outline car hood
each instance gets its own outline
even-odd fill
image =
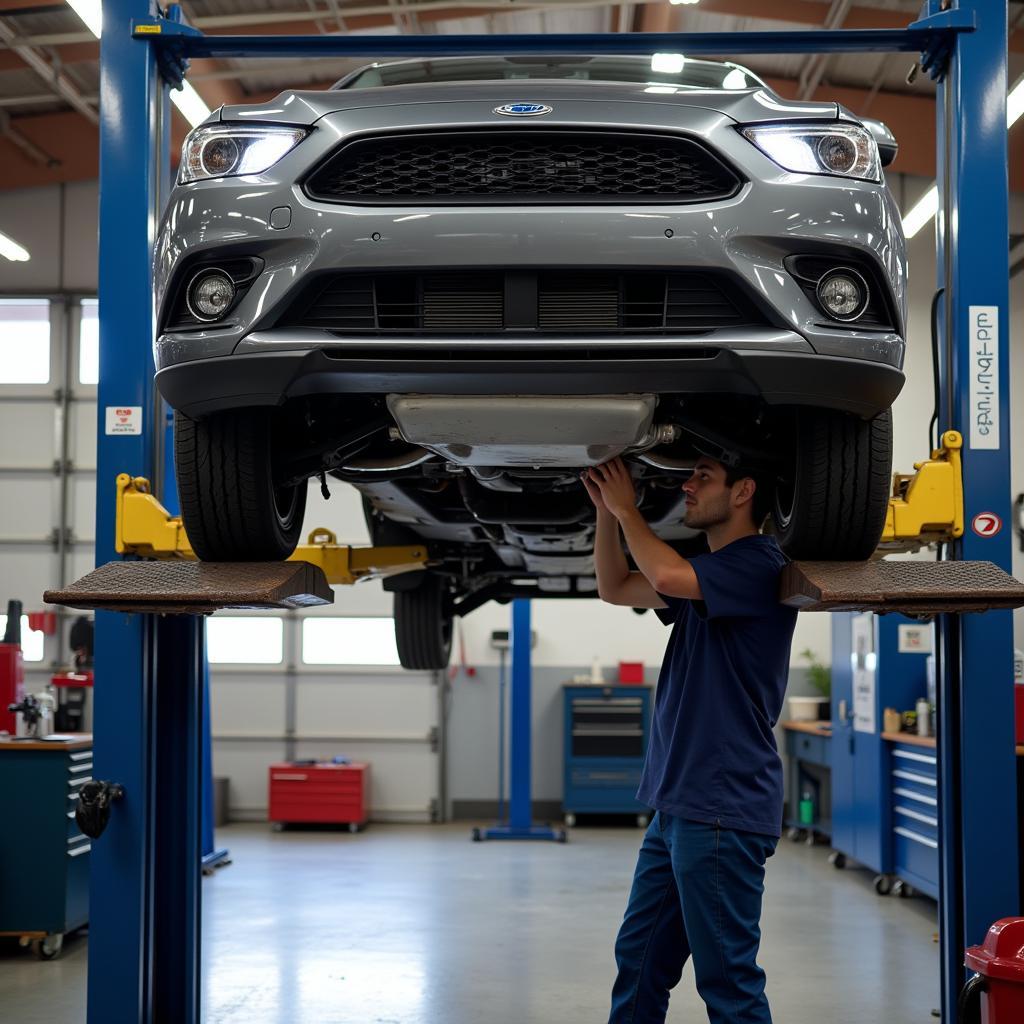
[[[657,108],[662,118],[675,109],[677,116],[687,109],[724,115],[738,123],[776,122],[782,120],[834,120],[845,114],[832,102],[801,102],[786,100],[764,88],[745,90],[687,90],[676,93],[650,92],[651,86],[631,83],[568,83],[560,81],[530,80],[521,84],[479,82],[381,87],[377,89],[322,91],[288,90],[264,104],[223,106],[210,120],[250,122],[265,121],[280,124],[311,125],[329,113],[410,106],[436,106],[436,121],[444,122],[446,103],[465,107],[467,103],[479,103],[482,113],[491,114],[496,107],[515,102],[536,102],[551,106],[558,120],[558,103],[635,104]],[[637,120],[649,120],[638,111]]]

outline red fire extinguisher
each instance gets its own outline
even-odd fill
[[[16,735],[16,715],[8,710],[10,704],[19,702],[24,695],[24,679],[23,658],[21,644],[21,620],[22,606],[20,601],[8,601],[6,630],[0,643],[0,730]]]
[[[1018,1024],[1024,1020],[1024,918],[1003,918],[991,926],[983,944],[967,948],[965,955],[965,966],[978,973],[966,984],[959,1001],[958,1016],[960,1024]]]

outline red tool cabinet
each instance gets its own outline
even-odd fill
[[[366,763],[298,765],[277,762],[269,767],[269,821],[277,823],[327,823],[348,824],[350,831],[356,831],[367,822],[369,815],[370,766]]]

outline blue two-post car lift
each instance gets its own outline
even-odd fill
[[[960,429],[967,439],[963,460],[967,521],[986,511],[1010,520],[1007,128],[1007,5],[1005,0],[930,0],[918,20],[905,29],[719,34],[652,34],[477,36],[204,36],[146,0],[105,0],[101,58],[100,259],[100,355],[97,532],[97,564],[113,560],[114,478],[124,472],[158,481],[164,460],[161,406],[154,390],[151,345],[155,323],[151,263],[156,224],[170,187],[168,87],[179,82],[190,57],[268,57],[681,52],[692,54],[900,51],[922,55],[922,68],[941,82],[937,102],[940,373],[939,430]],[[102,839],[93,846],[88,1024],[197,1024],[200,1018],[200,837],[203,628],[198,616],[127,615],[99,612],[96,635],[95,769],[99,776],[125,788]],[[953,1022],[965,945],[981,941],[990,922],[1019,910],[1012,691],[1012,630],[1009,612],[940,619],[942,1018]],[[969,531],[953,546],[955,558],[988,560],[1010,570],[1011,532],[982,538]],[[105,436],[103,408],[141,407],[142,434]],[[512,631],[520,661],[529,658],[529,618]],[[985,402],[988,437],[972,446],[979,401]],[[981,344],[995,360],[981,379],[975,348]]]

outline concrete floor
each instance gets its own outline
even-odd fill
[[[265,826],[235,825],[218,832],[219,845],[228,845],[235,862],[204,882],[204,999],[206,1024],[598,1024],[605,1020],[613,966],[611,951],[640,839],[640,831],[578,828],[567,846],[545,843],[470,843],[468,826],[373,826],[358,836],[334,832],[272,832]],[[826,850],[783,842],[768,868],[762,952],[776,1024],[927,1024],[938,999],[938,963],[933,902],[876,897],[868,872],[831,869]],[[45,964],[9,944],[0,945],[0,1018],[19,1024],[84,1024],[87,938],[70,939],[61,958]],[[689,969],[671,1003],[669,1022],[706,1020]]]

